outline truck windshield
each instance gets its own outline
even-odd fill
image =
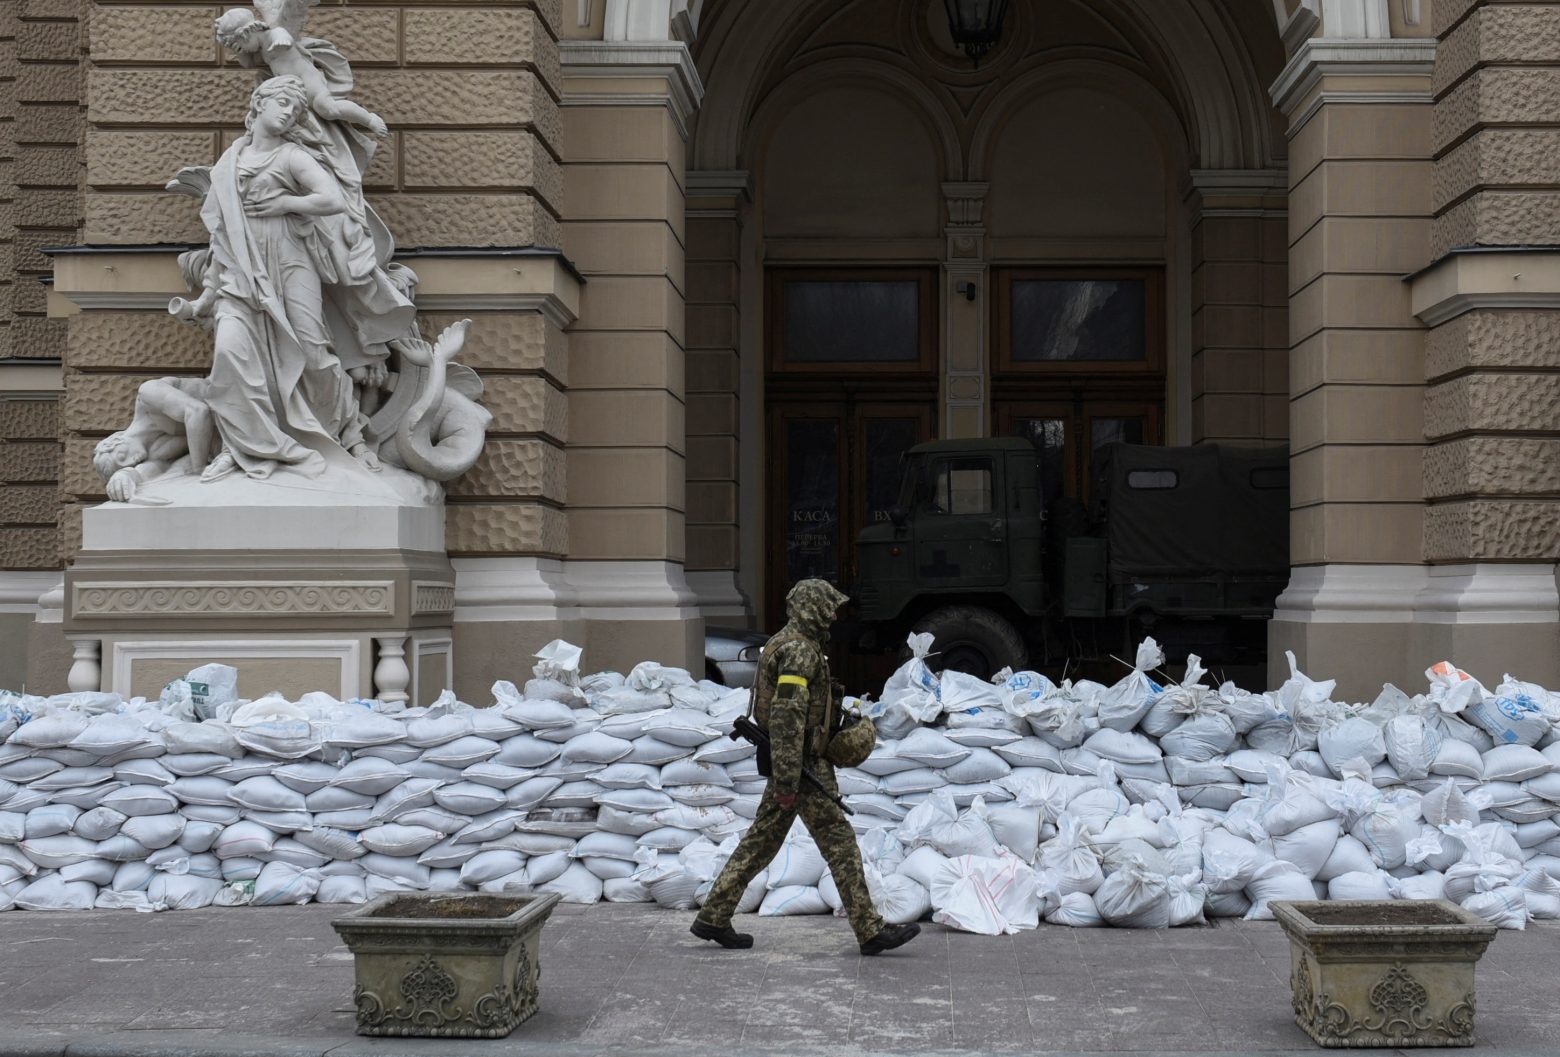
[[[907,512],[914,510],[917,497],[918,483],[925,464],[919,459],[907,458],[902,461],[902,476],[897,504],[898,508]]]

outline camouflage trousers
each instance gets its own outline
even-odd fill
[[[827,863],[858,942],[866,942],[886,925],[876,910],[868,890],[854,831],[838,805],[804,785],[791,809],[783,808],[766,788],[753,823],[716,880],[697,918],[718,928],[728,925],[748,885],[770,862],[779,851],[795,819],[799,815]],[[810,760],[810,768],[832,787],[832,772],[826,763]]]

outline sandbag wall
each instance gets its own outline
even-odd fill
[[[1330,686],[1299,673],[1267,695],[1204,686],[1195,663],[1180,685],[1154,673],[1163,659],[1150,640],[1120,683],[1053,685],[1036,673],[1005,673],[992,683],[907,662],[866,708],[879,722],[880,744],[863,767],[840,772],[875,901],[890,920],[934,919],[987,934],[1052,923],[1156,928],[1230,915],[1265,916],[1270,899],[1449,897],[1507,927],[1560,913],[1560,750],[1551,726],[1560,714],[1557,696],[1509,678],[1492,692],[1447,664],[1432,670],[1429,692],[1411,697],[1390,687],[1369,706],[1332,703]],[[751,746],[725,736],[749,696],[654,664],[580,679],[545,662],[523,690],[498,682],[493,707],[471,708],[448,697],[430,709],[395,710],[377,702],[339,702],[323,694],[222,703],[212,719],[196,723],[186,694],[130,703],[108,694],[0,698],[0,909],[187,908],[217,904],[354,903],[391,890],[526,888],[560,892],[568,901],[647,901],[687,909],[697,905],[756,810],[763,788]],[[742,909],[774,914],[837,911],[841,902],[816,848],[799,828],[745,896]]]

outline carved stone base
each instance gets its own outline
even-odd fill
[[[1274,913],[1291,940],[1293,1004],[1297,1022],[1317,1044],[1328,1048],[1473,1046],[1474,1042],[1475,965],[1496,933],[1496,928],[1448,901],[1402,901],[1275,902]]]
[[[332,922],[354,956],[357,1031],[360,1035],[468,1038],[502,1038],[537,1011],[540,974],[540,932],[561,897],[557,895],[395,893],[381,897]]]
[[[273,689],[294,698],[310,690],[324,690],[342,698],[375,696],[382,689],[394,699],[428,705],[452,680],[454,572],[443,550],[443,505],[409,505],[391,498],[345,495],[339,505],[288,498],[282,490],[273,505],[205,508],[109,503],[86,511],[84,548],[65,576],[64,629],[76,643],[100,643],[102,688],[126,695],[155,696],[166,682],[205,662],[229,663],[239,669],[239,695],[252,698]]]

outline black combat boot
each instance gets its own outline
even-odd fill
[[[865,956],[871,956],[899,947],[908,942],[920,933],[919,924],[911,923],[899,925],[891,924],[887,925],[874,936],[860,946],[860,953]]]
[[[748,934],[738,933],[729,924],[719,928],[696,917],[690,928],[691,933],[701,939],[712,940],[729,949],[747,949],[753,947],[753,937]]]

